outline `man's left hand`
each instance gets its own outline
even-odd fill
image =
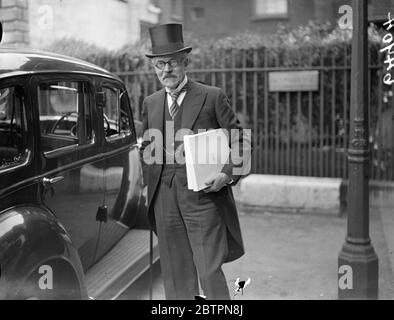
[[[226,173],[220,172],[217,176],[217,177],[209,181],[205,182],[206,185],[210,187],[203,189],[206,193],[212,192],[216,192],[220,190],[224,186],[232,180],[225,174]]]

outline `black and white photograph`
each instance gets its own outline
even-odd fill
[[[205,319],[249,318],[248,303],[259,300],[394,300],[394,0],[0,0],[0,300],[96,300],[141,301],[146,320],[197,317]]]

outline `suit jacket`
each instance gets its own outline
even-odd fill
[[[237,129],[242,133],[237,137],[231,140],[230,145],[232,149],[236,143],[241,148],[245,144],[245,140],[240,123],[230,105],[227,96],[218,88],[204,85],[193,81],[189,77],[188,90],[180,107],[183,108],[182,117],[182,128],[191,129],[195,134],[200,129],[212,129],[223,128],[228,130]],[[145,153],[145,157],[150,154],[154,154],[155,159],[162,159],[163,153],[163,140],[159,138],[152,139],[152,136],[159,132],[163,132],[164,122],[164,110],[166,95],[164,88],[145,98],[143,105],[143,124],[144,140],[140,149],[140,153],[144,175],[144,181],[147,185],[148,201],[148,217],[154,231],[156,231],[156,227],[152,204],[158,184],[160,180],[163,167],[162,161],[158,163],[147,164],[144,160],[144,151],[150,151]],[[230,186],[226,186],[217,192],[213,192],[208,194],[213,201],[217,202],[220,208],[223,219],[227,227],[227,234],[229,253],[226,262],[234,260],[238,258],[244,254],[244,249],[238,217],[232,190]],[[231,161],[225,165],[222,171],[234,180],[233,185],[238,181],[241,175],[233,175],[233,168],[237,166],[242,166],[242,163]],[[147,133],[147,129],[154,130]]]

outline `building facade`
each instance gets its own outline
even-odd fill
[[[225,36],[230,36],[238,32],[248,30],[262,33],[263,34],[271,34],[276,31],[279,23],[294,27],[307,24],[311,20],[318,22],[324,22],[328,21],[335,24],[338,20],[340,16],[339,9],[342,5],[350,5],[352,0],[184,0],[184,21],[185,29],[197,37],[219,38]],[[387,18],[387,14],[390,10],[394,12],[394,0],[369,0],[369,20],[375,22],[380,22]]]
[[[157,7],[161,8],[162,11],[159,19],[161,24],[166,23],[183,23],[184,7],[184,1],[188,1],[186,0],[157,0],[154,2]]]
[[[0,0],[0,19],[3,23],[5,32],[3,43],[18,46],[28,46],[42,49],[54,41],[64,38],[70,38],[79,39],[109,50],[116,50],[126,44],[139,40],[148,27],[159,23],[163,11],[150,0],[82,0]]]
[[[159,8],[160,12],[158,19],[158,24],[171,23],[183,23],[184,6],[183,6],[184,0],[151,0],[152,4],[156,7]],[[141,22],[141,38],[149,38],[148,28],[152,26],[152,23],[147,23]]]

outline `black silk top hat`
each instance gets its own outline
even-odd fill
[[[149,30],[152,46],[152,53],[146,54],[147,57],[150,58],[169,55],[180,52],[184,51],[188,53],[193,49],[188,46],[184,46],[182,28],[182,24],[164,24],[149,28]]]

